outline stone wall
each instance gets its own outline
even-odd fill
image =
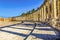
[[[0,18],[0,22],[8,22],[12,21],[12,18]]]
[[[4,18],[0,18],[0,22],[4,21]]]

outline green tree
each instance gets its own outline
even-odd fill
[[[21,16],[27,14],[23,12],[21,15]]]
[[[25,14],[30,14],[32,12],[29,11]]]
[[[32,13],[36,10],[34,9],[32,9],[31,12]]]

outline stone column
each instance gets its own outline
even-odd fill
[[[42,21],[44,21],[44,17],[43,6],[42,9]]]
[[[44,20],[44,5],[43,7],[43,22]]]
[[[48,0],[47,4],[48,8],[48,19],[50,19],[50,14],[51,16],[50,9],[50,3],[49,2],[51,1]]]
[[[57,13],[56,4],[56,0],[52,0],[52,17],[53,17],[52,21],[52,25],[55,27],[56,23]]]
[[[40,10],[38,8],[38,21],[40,21]]]
[[[40,22],[41,20],[41,15],[42,17],[41,12],[41,8],[40,11]]]
[[[46,12],[46,6],[44,4],[44,19],[46,22],[46,15],[47,17]]]
[[[54,18],[58,17],[56,16],[57,14],[56,10],[57,12],[56,5],[56,0],[52,1],[54,2]]]
[[[58,16],[60,19],[60,0],[58,0]]]
[[[43,23],[43,8],[41,8],[42,20]]]
[[[52,12],[53,16],[52,14],[53,18],[56,18],[56,0],[52,0]]]
[[[56,27],[59,31],[60,29],[60,0],[57,0],[57,2],[58,14],[57,13],[58,18],[57,27]]]
[[[41,20],[41,9],[39,9],[40,11],[40,22]]]

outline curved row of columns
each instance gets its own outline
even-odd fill
[[[59,26],[55,26],[58,25],[57,23],[60,22],[60,21],[60,20],[58,22],[57,19],[60,19],[60,5],[60,0],[46,0],[44,4],[43,3],[43,7],[42,5],[40,9],[39,8],[40,12],[40,21],[48,23],[54,27],[55,28],[60,30],[60,23],[59,24]]]
[[[13,20],[27,20],[28,21],[29,20],[29,21],[40,21],[40,22],[45,22],[48,23],[53,26],[55,28],[60,30],[60,0],[45,0],[45,2],[42,5],[41,7],[39,7],[39,9],[36,10],[36,11],[30,14],[26,14],[27,15],[19,16],[19,17],[14,17],[14,18],[11,18],[11,21],[13,19]],[[9,18],[7,20],[10,20]],[[6,19],[5,19],[6,20]],[[58,20],[58,21],[57,21]]]

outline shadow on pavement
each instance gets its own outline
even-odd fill
[[[20,36],[26,37],[28,35],[24,34],[23,34],[15,32],[4,30],[0,30],[0,31],[5,32],[12,34],[14,34]]]
[[[53,31],[55,30],[44,28],[36,28],[34,29],[41,30],[49,31]]]
[[[12,25],[1,27],[0,26],[0,31],[5,32],[12,34],[16,34],[15,35],[26,37],[25,38],[24,40],[25,40],[31,35],[37,37],[35,38],[40,38],[44,40],[56,40],[57,36],[55,35],[43,34],[41,34],[31,33],[35,30],[33,29],[43,30],[50,31],[54,31],[50,29],[38,28],[36,28],[36,26],[43,27],[49,27],[46,25],[41,23],[39,24],[33,23],[35,24],[23,24],[19,23],[17,24]],[[19,33],[6,30],[1,30],[1,28],[5,28],[5,27],[17,29],[27,30],[31,30],[30,29],[26,29],[20,28],[11,27],[9,26],[21,25],[19,24],[24,25],[27,27],[28,27],[32,26],[33,28],[29,34],[27,35],[28,34],[23,34]]]
[[[15,24],[6,26],[0,27],[0,31],[12,34],[20,36],[27,37],[23,40],[26,40],[27,39],[30,34],[31,36],[31,34],[34,30],[36,26],[36,22],[35,24],[23,24],[21,25],[26,25],[26,27],[31,26],[34,28],[32,29],[29,35],[25,34],[23,34],[19,33],[6,30],[2,30],[2,28],[7,28],[5,27],[10,28],[18,29],[29,30],[29,29],[18,28],[12,27],[10,26],[20,25],[22,23],[17,23],[19,24]],[[33,27],[33,26],[34,26],[35,27]]]
[[[31,31],[29,35],[23,40],[25,40],[31,35],[34,30],[36,26],[36,23],[34,23],[34,27]]]
[[[32,33],[31,35],[37,37],[35,38],[39,38],[45,40],[56,40],[56,36],[54,35],[42,34],[36,34]]]
[[[22,24],[22,25],[30,27],[30,26],[34,26],[34,24]]]
[[[32,29],[23,28],[19,28],[11,27],[6,27],[9,28],[17,29],[26,30],[30,30],[31,32]]]
[[[0,29],[2,28],[11,27],[9,26],[14,26],[21,25],[21,23],[18,23],[16,24],[5,26],[0,27]]]

